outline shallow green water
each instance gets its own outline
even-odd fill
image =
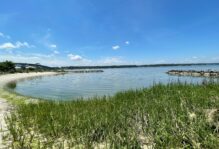
[[[210,65],[208,66],[192,66],[162,67],[140,68],[134,68],[112,69],[104,69],[104,73],[70,73],[63,75],[52,76],[38,77],[38,78],[22,80],[10,85],[10,89],[20,94],[33,97],[49,99],[66,100],[70,100],[75,99],[81,97],[88,97],[108,95],[112,95],[119,91],[122,91],[132,89],[137,89],[151,86],[155,83],[166,83],[181,80],[179,81],[184,81],[194,83],[198,83],[202,82],[204,78],[186,77],[170,76],[166,74],[167,71],[172,69],[189,70],[187,69],[198,70],[206,70],[210,69],[215,70],[219,70],[219,65]]]

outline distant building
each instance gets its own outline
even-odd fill
[[[18,69],[31,69],[29,68],[34,69],[38,67],[36,66],[35,66],[27,64],[23,64],[19,63],[20,64],[15,64],[15,68]]]

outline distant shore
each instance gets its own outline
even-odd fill
[[[49,70],[54,70],[71,69],[69,70],[74,69],[104,69],[121,68],[130,68],[147,67],[164,67],[181,66],[192,66],[209,65],[219,65],[219,63],[174,63],[158,64],[152,64],[136,65],[108,65],[86,66],[69,66],[55,67],[51,67],[37,64],[21,63],[15,63],[15,65],[20,66],[29,67],[34,67]]]
[[[154,64],[138,65],[117,65],[101,66],[69,66],[61,67],[61,69],[106,69],[121,68],[137,68],[152,67],[166,67],[181,66],[199,66],[204,65],[202,66],[207,65],[219,65],[219,63],[182,63],[176,64],[178,63],[174,63],[172,64]]]

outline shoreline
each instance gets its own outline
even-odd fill
[[[59,74],[56,72],[34,72],[32,73],[22,73],[8,74],[0,75],[0,90],[3,90],[4,86],[8,83],[12,81],[16,81],[18,80],[30,78],[34,77],[47,76]],[[8,100],[2,97],[1,92],[0,95],[0,148],[2,148],[7,147],[7,146],[3,144],[3,136],[8,132],[6,124],[4,118],[5,115],[10,113],[10,111],[12,108],[12,104],[8,102]]]
[[[13,81],[15,81],[23,79],[35,77],[46,76],[55,75],[59,73],[55,72],[32,72],[30,73],[22,73],[8,74],[0,75],[0,88],[1,90],[4,86],[5,85],[10,82]]]

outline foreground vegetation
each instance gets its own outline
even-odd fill
[[[119,93],[112,97],[93,98],[87,101],[83,100],[63,102],[45,101],[41,101],[37,103],[19,104],[12,114],[6,118],[7,123],[10,134],[7,139],[12,140],[11,146],[14,148],[53,148],[51,147],[61,148],[147,148],[217,148],[219,144],[219,85],[214,83],[204,83],[201,85],[195,85],[178,83],[174,84],[165,85],[158,84],[151,88],[133,91],[128,91]]]

